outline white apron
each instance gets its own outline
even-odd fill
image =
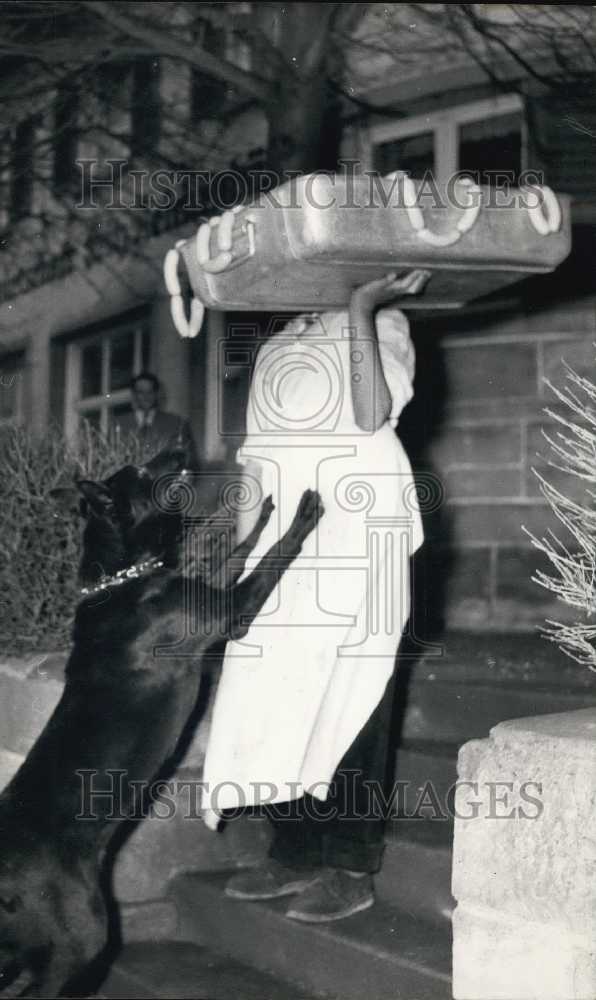
[[[390,421],[373,434],[361,431],[355,422],[350,389],[350,343],[347,313],[325,314],[297,339],[285,330],[271,338],[260,350],[252,379],[247,415],[247,435],[237,461],[258,470],[260,485],[253,476],[244,477],[251,513],[256,520],[262,498],[271,493],[276,509],[247,565],[245,576],[288,527],[304,489],[318,489],[326,512],[242,640],[228,643],[217,694],[205,761],[203,804],[206,822],[214,827],[220,810],[296,799],[307,791],[323,800],[336,767],[380,700],[394,668],[397,647],[409,613],[409,557],[422,543],[422,529],[410,463],[394,431],[399,413],[411,397],[414,359],[406,317],[397,310],[383,310],[376,316],[381,356],[393,403]]]

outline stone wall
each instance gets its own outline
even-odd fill
[[[400,432],[419,471],[435,473],[445,490],[445,501],[440,510],[426,519],[427,543],[416,564],[419,618],[444,619],[450,628],[532,629],[547,615],[561,616],[564,609],[530,579],[542,561],[521,526],[538,535],[557,525],[540,491],[533,467],[559,485],[569,479],[547,465],[548,445],[541,433],[557,431],[553,420],[544,413],[545,406],[562,411],[544,380],[562,386],[565,376],[563,359],[583,375],[594,376],[596,317],[594,298],[537,309],[475,317],[455,314],[449,321],[412,321],[418,356],[416,396],[402,417]]]

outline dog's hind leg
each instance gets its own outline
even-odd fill
[[[287,532],[268,552],[245,580],[235,586],[231,592],[232,597],[230,623],[230,638],[241,638],[246,634],[253,619],[258,613],[285,571],[300,552],[304,540],[317,524],[324,511],[319,494],[308,489],[302,496],[295,516]]]

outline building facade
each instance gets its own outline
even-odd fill
[[[562,98],[525,86],[512,74],[511,88],[496,87],[469,57],[445,58],[404,68],[381,58],[360,58],[346,61],[363,106],[344,117],[340,157],[381,173],[402,168],[419,177],[429,170],[440,182],[459,170],[470,171],[484,183],[517,182],[529,171],[574,199],[574,253],[556,276],[521,283],[485,307],[477,303],[455,315],[411,319],[419,359],[415,400],[404,413],[400,430],[420,472],[431,471],[444,483],[445,503],[427,519],[427,544],[419,562],[421,628],[433,620],[456,628],[529,629],[557,608],[530,580],[538,560],[522,524],[539,535],[551,525],[551,515],[531,469],[547,467],[542,427],[552,421],[542,412],[551,399],[545,379],[561,382],[563,357],[583,373],[592,372],[596,326],[595,296],[588,268],[594,229],[593,138],[564,120]],[[165,58],[112,69],[76,108],[72,92],[56,91],[51,118],[30,115],[14,128],[13,182],[7,181],[3,217],[9,266],[0,309],[0,422],[18,420],[41,434],[52,422],[71,437],[83,417],[105,432],[130,405],[128,382],[143,367],[156,372],[164,386],[164,406],[190,419],[205,469],[229,469],[243,432],[243,415],[250,376],[250,340],[272,317],[210,312],[197,340],[180,340],[173,326],[160,268],[166,249],[194,230],[206,204],[194,204],[187,213],[181,198],[144,216],[151,221],[143,236],[128,223],[136,194],[130,174],[110,187],[104,161],[138,155],[150,167],[152,146],[187,142],[178,158],[214,176],[235,170],[246,178],[267,146],[267,121],[258,107],[235,104],[205,78]],[[28,257],[20,248],[35,244],[39,204],[68,205],[54,253]],[[83,208],[72,212],[73,201],[90,180],[91,194],[123,200],[129,210],[101,213],[94,233]],[[246,67],[251,54],[207,22],[208,45]],[[584,120],[596,122],[593,94],[584,95]],[[71,128],[73,114],[90,122],[85,130]],[[185,127],[174,132],[172,108]]]

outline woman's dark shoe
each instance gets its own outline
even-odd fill
[[[299,921],[313,923],[320,923],[340,920],[367,909],[374,905],[375,900],[372,876],[366,874],[356,877],[341,869],[328,868],[323,870],[312,884],[302,894],[299,899],[289,909],[286,914],[289,918]]]
[[[269,859],[264,865],[251,869],[246,869],[232,876],[225,887],[225,895],[233,898],[247,900],[261,900],[270,899],[301,892],[311,886],[318,876],[320,869],[297,869],[283,866],[273,859]]]

